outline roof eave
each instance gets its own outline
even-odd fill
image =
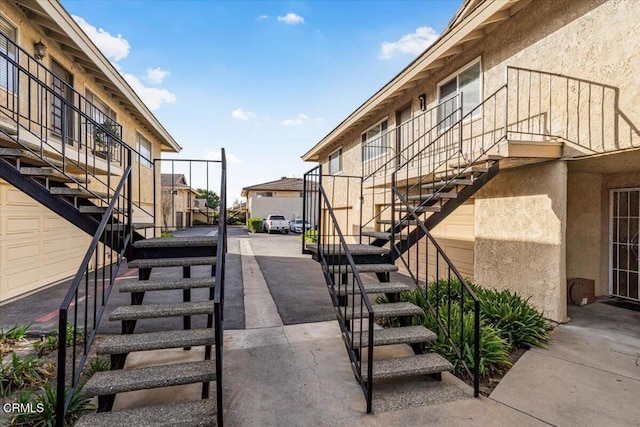
[[[447,29],[444,34],[389,82],[373,95],[306,153],[301,157],[303,161],[319,161],[319,153],[326,147],[341,137],[354,125],[381,105],[383,101],[387,99],[414,81],[419,79],[421,74],[445,65],[445,59],[461,52],[459,46],[468,41],[473,32],[478,31],[484,26],[497,21],[492,19],[504,20],[510,17],[509,8],[521,1],[527,3],[531,0],[487,0],[475,7],[473,11],[455,25]],[[469,6],[469,2],[465,2],[461,7],[465,8]],[[485,36],[474,36],[474,40]],[[493,16],[501,14],[497,17]]]

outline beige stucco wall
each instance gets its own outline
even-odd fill
[[[567,196],[567,167],[563,161],[555,161],[535,166],[501,172],[476,194],[475,235],[475,260],[474,277],[476,282],[486,287],[509,288],[531,298],[531,302],[544,311],[545,316],[556,321],[564,321],[566,317],[566,276],[565,247]]]
[[[44,207],[5,183],[0,185],[0,222],[2,229],[0,233],[0,301],[32,291],[75,273],[91,238]],[[0,13],[17,27],[18,44],[32,54],[34,42],[41,40],[47,47],[46,55],[39,63],[50,68],[53,59],[73,74],[75,90],[84,95],[88,88],[117,112],[117,120],[123,127],[123,140],[130,146],[135,148],[137,131],[151,142],[152,157],[160,157],[160,143],[146,130],[144,126],[127,113],[104,89],[64,52],[59,48],[58,44],[33,25],[11,2],[0,0]],[[134,155],[133,182],[134,198],[149,214],[153,214],[153,173],[151,168],[138,164]],[[149,222],[150,216],[139,208],[134,208],[134,222]],[[100,190],[105,187],[94,178],[89,188]],[[67,151],[68,156],[74,149],[68,146]],[[161,191],[158,185],[157,196],[159,201]],[[19,95],[27,96],[25,89]],[[55,137],[50,137],[50,141],[55,141]]]
[[[248,200],[248,215],[251,217],[256,217],[265,218],[271,214],[279,214],[284,215],[287,220],[292,220],[302,217],[302,197],[250,197]]]
[[[603,202],[603,174],[578,172],[570,172],[568,176],[567,191],[566,263],[567,278],[585,278],[595,280],[596,295],[608,295],[608,281],[602,281],[602,266],[600,260],[608,257],[608,252],[603,252],[601,242],[607,239],[608,232],[603,234],[602,224],[603,218],[607,221],[607,210]]]

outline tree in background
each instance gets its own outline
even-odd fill
[[[197,199],[206,199],[206,205],[211,209],[217,209],[220,204],[220,199],[218,195],[213,191],[208,191],[204,189],[199,188],[196,190],[198,194]]]

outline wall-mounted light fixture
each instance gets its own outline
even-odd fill
[[[40,40],[38,42],[34,43],[34,57],[38,60],[40,60],[45,57],[47,48],[45,44]]]
[[[420,94],[418,97],[420,105],[420,110],[422,111],[426,110],[426,94]]]

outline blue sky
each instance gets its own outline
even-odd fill
[[[459,6],[462,0],[438,1],[210,1],[152,1],[62,0],[62,4],[119,70],[138,94],[182,147],[180,158],[214,158],[223,146],[228,156],[229,201],[239,198],[242,187],[290,176],[300,177],[315,164],[302,162],[300,157],[409,63],[440,34]]]

